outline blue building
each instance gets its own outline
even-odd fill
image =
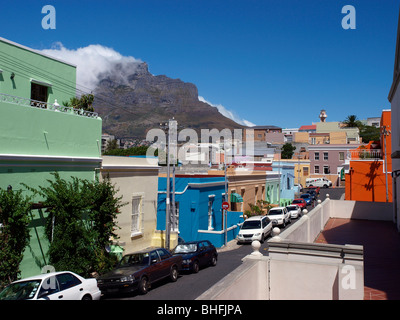
[[[295,174],[294,176],[295,165],[291,163],[287,163],[280,161],[274,161],[272,165],[272,170],[281,173],[280,188],[280,205],[285,206],[291,203],[295,197],[295,194],[297,190],[297,187],[295,187]]]
[[[200,175],[176,175],[175,180],[175,193],[176,215],[171,218],[171,226],[172,232],[178,232],[180,237],[185,241],[202,240],[209,240],[217,247],[223,246],[225,242],[225,234],[223,224],[223,217],[222,202],[224,201],[225,187],[225,178],[220,176]],[[166,194],[167,177],[159,177],[158,190],[157,221],[157,230],[165,230]],[[239,226],[243,221],[242,212],[227,212],[227,241],[235,239],[239,231]],[[172,177],[171,180],[171,191],[172,193]]]

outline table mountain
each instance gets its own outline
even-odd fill
[[[179,79],[172,79],[164,75],[153,76],[149,71],[147,63],[139,63],[133,68],[125,68],[119,65],[111,72],[102,75],[94,92],[95,98],[94,107],[103,120],[103,131],[116,136],[117,138],[134,139],[144,139],[148,130],[154,128],[159,128],[160,123],[164,123],[173,117],[178,121],[179,128],[208,129],[214,128],[221,130],[225,128],[232,129],[244,127],[224,116],[214,107],[206,103],[199,101],[197,87],[191,83],[184,82]]]

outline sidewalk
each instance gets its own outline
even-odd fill
[[[238,244],[236,239],[232,239],[234,240],[229,241],[226,246],[220,247],[222,248],[217,248],[217,251],[218,253],[223,252],[234,250],[240,247],[241,245],[242,244]]]

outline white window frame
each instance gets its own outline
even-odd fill
[[[144,215],[143,217],[144,197],[144,193],[135,193],[133,194],[132,195],[132,200],[131,205],[132,203],[131,214],[131,237],[134,237],[139,236],[143,234],[143,221]],[[139,204],[137,206],[138,210],[139,211],[135,212],[135,207],[137,207],[133,204],[138,200],[139,200]]]

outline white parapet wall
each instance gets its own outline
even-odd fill
[[[339,245],[314,243],[314,241],[330,218],[336,218],[392,221],[392,204],[335,200],[330,200],[329,196],[324,202],[319,204],[309,212],[305,213],[299,220],[281,233],[277,232],[268,242],[268,257],[256,252],[244,259],[242,265],[211,288],[197,299],[201,300],[208,299],[217,300],[221,299],[264,300],[299,299],[358,300],[364,299],[364,255],[363,246],[356,244]]]

